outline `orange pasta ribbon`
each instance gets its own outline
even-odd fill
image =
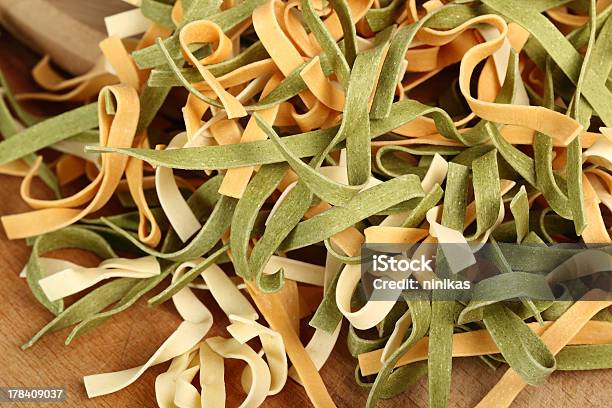
[[[283,14],[285,4],[275,0],[269,0],[253,12],[253,26],[261,42],[272,59],[284,76],[287,76],[303,64],[305,60],[285,33],[279,21]],[[319,61],[315,58],[302,70],[301,75],[309,90],[317,99],[330,108],[338,111],[342,110],[344,103],[344,91],[338,86],[325,77]],[[311,96],[302,92],[300,95],[308,107],[314,104]]]
[[[126,166],[125,175],[129,191],[137,207],[139,214],[139,223],[138,232],[139,240],[145,244],[154,247],[158,245],[161,239],[161,230],[156,221],[144,195],[143,174],[143,161],[135,158],[130,157]],[[144,77],[138,69],[132,58],[126,49],[121,39],[115,36],[103,40],[100,44],[103,53],[109,62],[116,71],[121,83],[130,85],[136,90],[140,89]],[[136,136],[136,147],[148,147],[147,143],[147,137],[146,132]],[[137,47],[144,46],[148,42],[145,35]],[[147,32],[157,32],[155,27]]]
[[[475,331],[453,334],[452,357],[471,357],[499,353],[499,349],[487,330],[475,330]],[[585,324],[578,333],[568,344],[574,345],[595,344],[608,344],[612,342],[612,335],[610,331],[612,323],[608,322],[590,321]],[[384,349],[379,349],[358,355],[360,371],[364,375],[373,375],[380,371],[382,367],[381,357]],[[419,341],[405,354],[399,359],[395,367],[399,367],[419,361],[425,361],[428,357],[428,346],[429,338],[425,337]],[[556,322],[548,321],[542,326],[537,323],[528,323],[529,328],[540,336]]]
[[[30,237],[53,231],[72,224],[84,217],[102,208],[112,196],[120,181],[127,163],[127,157],[123,155],[114,153],[102,153],[101,158],[102,163],[98,175],[85,189],[73,196],[58,200],[33,200],[28,203],[39,210],[16,215],[5,216],[0,219],[9,239],[14,239]],[[98,98],[98,109],[100,140],[100,146],[117,147],[132,147],[139,116],[140,106],[138,95],[134,89],[127,85],[114,85],[103,88]],[[106,112],[106,100],[107,94],[106,89],[115,97],[117,106],[115,115],[111,115]],[[42,161],[40,157],[23,181],[22,188],[23,193],[24,185],[28,188]],[[86,203],[90,199],[86,207],[81,209],[75,208]]]
[[[543,107],[526,106],[507,104],[498,104],[477,99],[471,96],[470,89],[470,82],[472,74],[479,63],[500,48],[508,30],[508,26],[502,18],[496,15],[486,15],[476,17],[453,29],[446,32],[445,38],[452,38],[466,27],[476,24],[488,24],[496,28],[501,33],[497,38],[478,45],[467,51],[460,64],[459,83],[460,89],[468,104],[474,113],[481,118],[495,122],[521,126],[541,132],[556,139],[565,146],[571,142],[582,130],[582,126],[576,121],[565,115]],[[427,40],[434,37],[426,36]]]
[[[103,86],[114,84],[118,82],[117,77],[107,72],[104,68],[104,59],[99,59],[93,67],[87,73],[71,78],[67,79],[58,74],[51,65],[50,55],[45,55],[36,65],[32,70],[32,76],[38,85],[45,89],[47,92],[34,92],[22,93],[15,96],[19,100],[38,100],[58,102],[67,101],[72,101],[87,102],[94,98]]]
[[[599,300],[605,299],[603,290],[596,289],[589,292],[579,301],[572,306],[542,334],[541,339],[554,356],[557,354],[578,335],[589,322],[592,317],[600,311],[612,305],[612,300],[609,299],[609,293],[607,300]],[[501,379],[493,388],[476,406],[478,408],[497,408],[508,407],[527,384],[512,368],[509,368]]]
[[[188,24],[183,27],[180,32],[179,37],[182,52],[186,60],[195,66],[205,81],[221,102],[227,112],[228,118],[234,118],[246,116],[246,111],[243,106],[234,96],[227,92],[214,76],[205,68],[204,64],[211,64],[223,61],[232,53],[232,45],[231,41],[223,32],[219,26],[209,21],[203,20],[199,20]],[[187,47],[194,43],[210,43],[215,45],[213,52],[199,61]]]

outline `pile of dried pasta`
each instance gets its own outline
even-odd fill
[[[22,347],[29,348],[44,334],[73,325],[66,344],[126,309],[155,288],[163,289],[147,301],[154,306],[171,299],[184,320],[143,366],[83,378],[89,398],[111,393],[130,385],[152,365],[172,361],[154,384],[159,407],[219,407],[225,404],[224,359],[246,361],[241,383],[247,395],[241,407],[257,407],[270,395],[281,393],[289,376],[302,385],[315,407],[335,406],[319,373],[336,344],[346,343],[358,362],[355,379],[369,394],[367,407],[374,407],[379,399],[394,397],[427,375],[430,407],[448,406],[453,357],[478,356],[493,368],[507,363],[510,367],[478,407],[507,407],[527,384],[541,384],[553,371],[612,368],[612,303],[591,290],[582,300],[528,301],[529,288],[518,285],[496,302],[461,302],[411,299],[405,302],[367,301],[360,291],[360,249],[363,243],[514,242],[526,251],[499,256],[512,274],[518,261],[538,268],[537,246],[557,242],[610,244],[612,199],[611,2],[606,0],[483,0],[479,1],[351,0],[131,0],[138,8],[107,19],[109,37],[100,44],[104,58],[84,75],[64,80],[45,57],[33,70],[33,77],[45,92],[14,95],[3,80],[0,102],[0,171],[23,177],[20,194],[33,211],[2,216],[2,224],[9,239],[26,238],[33,251],[23,273],[36,299],[55,317]],[[77,109],[49,118],[33,116],[19,106],[22,99],[83,102]],[[228,337],[207,336],[214,317],[194,292],[208,290],[229,319]],[[44,256],[59,248],[81,248],[105,259],[95,269]],[[37,176],[58,196],[54,200],[37,199],[30,186]],[[126,211],[97,219],[90,217],[116,196]],[[88,184],[74,195],[62,196],[62,187],[86,178]],[[35,153],[46,147],[62,152],[58,159],[47,163]],[[324,257],[307,262],[291,254],[304,247]],[[310,339],[299,338],[300,318],[316,329]],[[163,103],[182,106],[182,118],[163,113]],[[62,299],[91,287],[80,299],[65,307]],[[552,256],[567,260],[569,252],[559,248]],[[612,258],[611,244],[600,251]]]

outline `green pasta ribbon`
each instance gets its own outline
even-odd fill
[[[98,108],[108,116],[117,115],[117,102],[107,90],[100,108],[92,102],[47,119],[27,113],[0,74],[0,166],[19,159],[32,166],[39,151],[66,140],[86,144],[85,151],[146,162],[142,175],[144,198],[162,232],[161,243],[152,247],[139,240],[143,205],[128,171],[114,193],[123,210],[81,219],[76,225],[26,240],[33,250],[26,266],[26,280],[37,301],[55,316],[21,348],[30,348],[45,334],[71,326],[66,345],[147,297],[148,306],[159,306],[196,281],[210,267],[221,264],[232,282],[246,287],[272,330],[283,334],[287,352],[309,396],[324,394],[316,374],[340,332],[350,354],[361,362],[382,350],[377,375],[355,368],[355,382],[368,394],[366,407],[374,408],[381,399],[393,398],[426,376],[430,408],[449,407],[454,343],[474,330],[490,336],[499,351],[478,357],[493,370],[506,363],[526,384],[541,385],[554,370],[591,370],[612,368],[612,344],[571,344],[554,354],[532,327],[561,318],[594,281],[610,284],[602,271],[581,271],[580,277],[549,273],[586,249],[603,258],[611,256],[610,220],[604,206],[610,207],[610,168],[605,166],[612,118],[611,91],[612,9],[590,0],[408,2],[397,0],[370,2],[340,0],[291,2],[198,0],[142,0],[139,11],[153,23],[172,31],[167,38],[147,39],[149,46],[130,52],[142,80],[138,90],[140,109],[136,135],[146,135],[148,143],[122,148],[98,145]],[[345,310],[372,306],[357,269],[368,261],[358,248],[388,238],[421,249],[445,239],[438,229],[489,263],[499,273],[474,279],[465,295],[451,297],[445,289],[413,290],[373,311],[371,322],[358,322]],[[68,306],[48,299],[38,282],[45,276],[40,256],[59,248],[81,248],[104,258],[116,257],[115,250],[134,255],[150,254],[161,264],[161,274],[143,279],[119,278],[103,283]],[[228,120],[218,96],[201,90],[202,74],[185,60],[178,37],[186,25],[199,20],[211,21],[225,34],[218,43],[191,44],[189,49],[199,60],[222,50],[224,55],[205,67],[229,93],[238,98],[250,117]],[[155,166],[173,169],[188,185],[179,190],[199,224],[189,240],[183,241],[170,223],[164,199],[151,185]],[[268,298],[277,308],[292,287],[301,298],[280,314],[292,314],[294,305],[317,333],[308,347],[287,336],[295,315],[286,322],[265,307]],[[483,51],[494,36],[481,22],[493,19],[511,33],[473,69],[469,97],[456,75],[464,75],[467,63],[461,58],[472,46]],[[559,141],[560,126],[535,126],[518,115],[553,113],[583,127],[574,139]],[[429,280],[458,282],[478,268],[452,273],[450,254],[439,244]],[[248,168],[240,195],[224,195],[226,170]],[[37,175],[59,198],[62,192],[49,159]],[[183,115],[191,115],[187,147],[160,148],[185,129]],[[260,335],[266,358],[252,357],[270,368],[271,383],[278,381],[266,340]],[[313,276],[305,276],[290,263],[271,269],[278,257],[300,262]],[[332,90],[345,97],[341,108],[324,101]],[[277,52],[262,33],[267,27],[279,36]],[[609,307],[592,317],[596,322],[612,322]],[[181,103],[186,97],[207,107],[203,112]],[[238,77],[245,71],[262,76],[250,83]],[[402,358],[416,350],[423,354],[408,365]],[[184,261],[190,267],[181,275],[168,279]],[[312,284],[325,288],[309,299]],[[511,106],[512,121],[498,112]],[[317,265],[321,254],[327,254],[325,269]],[[270,17],[269,28],[253,19]],[[567,23],[554,11],[574,17]],[[347,330],[340,330],[345,316],[350,322]],[[416,233],[421,241],[401,238]],[[231,132],[219,126],[233,121]],[[189,364],[189,371],[198,364],[197,356]],[[273,119],[262,117],[273,107]],[[604,242],[592,242],[595,232]]]

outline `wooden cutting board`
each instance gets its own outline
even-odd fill
[[[76,75],[84,73],[91,68],[100,56],[98,43],[106,37],[103,17],[134,8],[122,0],[0,0],[0,23],[25,44],[43,54],[49,54],[54,63],[69,72]]]
[[[143,364],[181,321],[170,301],[157,308],[148,308],[145,299],[109,321],[78,339],[67,348],[63,343],[70,329],[65,329],[44,337],[30,349],[23,351],[18,348],[53,317],[32,296],[25,281],[17,276],[31,253],[23,240],[9,241],[2,230],[0,238],[0,386],[64,386],[67,390],[67,402],[57,406],[73,408],[90,407],[129,408],[155,407],[154,384],[156,375],[166,370],[168,363],[151,368],[132,385],[116,393],[88,400],[81,380],[84,375],[125,369]],[[545,384],[539,387],[529,387],[521,393],[515,402],[514,407],[553,407],[557,408],[594,407],[608,408],[612,399],[612,370],[554,373]],[[356,408],[364,406],[368,393],[358,387],[353,378],[356,362],[348,353],[345,342],[346,326],[336,347],[321,374],[338,408]],[[500,378],[505,369],[491,371],[476,358],[454,359],[451,401],[450,406],[460,408],[473,407]],[[0,69],[7,77],[13,89],[18,92],[31,91],[35,89],[28,73],[39,57],[4,32],[0,40]],[[17,213],[30,210],[19,197],[19,178],[0,175],[0,215]],[[307,396],[300,386],[290,380],[281,393],[266,400],[264,408],[310,407]],[[427,383],[424,379],[399,397],[379,403],[379,407],[427,407]],[[228,407],[237,407],[245,396],[239,383],[243,365],[231,360],[226,365]],[[229,322],[211,298],[203,294],[202,299],[212,310],[215,320],[211,335],[228,335],[224,328]],[[59,256],[71,256],[74,261],[82,262],[93,261],[71,252],[55,254]],[[45,188],[35,179],[34,193],[46,198]],[[28,105],[30,109],[42,114],[49,109],[42,105]],[[14,403],[6,407],[35,408],[41,405]]]

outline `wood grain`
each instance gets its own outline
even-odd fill
[[[119,0],[89,1],[79,0],[0,0],[0,22],[7,29],[31,47],[44,54],[49,54],[54,63],[73,74],[82,74],[86,72],[94,65],[101,55],[97,44],[107,36],[104,24],[104,16],[113,14],[129,9],[129,5]]]
[[[23,241],[8,241],[3,231],[0,235],[0,254],[2,279],[0,289],[0,386],[66,386],[68,398],[65,403],[50,406],[75,407],[155,407],[154,384],[155,376],[165,370],[169,364],[159,365],[147,371],[137,382],[117,393],[88,400],[82,382],[83,375],[124,369],[143,364],[181,321],[170,302],[156,308],[147,307],[144,300],[67,346],[62,345],[69,329],[62,330],[45,337],[27,351],[21,351],[19,347],[51,319],[51,315],[32,296],[25,281],[17,276],[30,255],[30,250]],[[554,373],[544,386],[529,387],[521,393],[513,406],[520,407],[609,407],[612,400],[612,370]],[[330,359],[322,370],[323,378],[338,407],[355,408],[364,405],[367,393],[356,385],[353,379],[356,362],[349,354],[344,340],[347,327]],[[468,408],[478,402],[503,374],[504,368],[492,371],[475,358],[454,359],[451,407]],[[27,73],[38,58],[7,36],[3,36],[0,48],[0,68],[9,78],[11,84],[18,91],[29,91],[33,89]],[[0,175],[0,215],[16,213],[29,210],[19,197],[19,178]],[[266,400],[264,407],[282,408],[310,406],[304,390],[290,379],[281,393]],[[427,403],[427,384],[425,379],[397,398],[380,403],[381,407],[425,407]],[[238,406],[244,395],[238,382],[243,364],[231,361],[226,364],[228,407]],[[225,335],[226,319],[210,297],[203,294],[202,299],[213,311],[215,322],[211,335]],[[58,110],[58,106],[32,105],[32,109],[40,111]],[[92,260],[81,253],[70,253],[72,259],[83,262]],[[39,182],[34,190],[43,197],[46,193]],[[10,407],[34,407],[39,405],[13,403]]]

